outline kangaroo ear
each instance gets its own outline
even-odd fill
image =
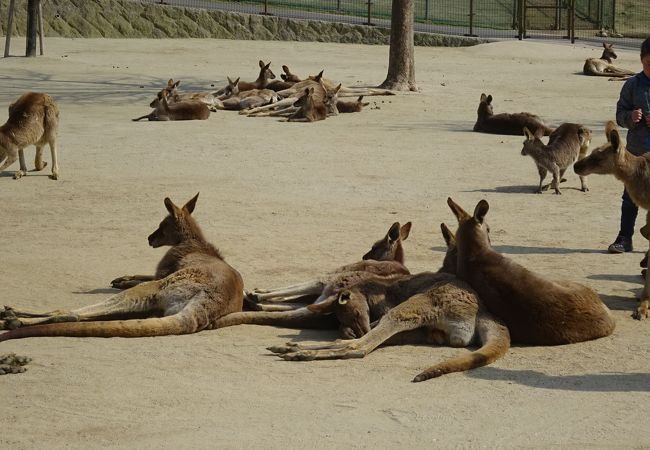
[[[267,63],[269,64],[264,65],[264,69],[266,70],[267,68],[268,70],[271,64],[271,62]]]
[[[174,80],[170,78],[167,83],[168,87],[172,87],[174,84]]]
[[[621,140],[618,130],[616,128],[612,130],[611,131],[609,135],[609,140],[613,148],[620,154],[623,149],[624,151],[624,147]]]
[[[492,95],[488,95],[486,100],[487,104],[491,104],[491,103],[493,99]]]
[[[524,127],[523,130],[525,137],[526,135],[527,140],[534,140],[535,136],[530,131],[527,127]]]
[[[183,210],[191,214],[195,208],[199,195],[199,193],[198,193],[183,206]]]
[[[323,75],[324,69],[322,70],[317,74],[315,78],[316,80],[320,80],[321,79]]]
[[[287,65],[282,65],[282,68],[285,73],[288,74],[290,73],[290,71]]]
[[[389,241],[393,242],[398,240],[400,236],[400,226],[399,222],[396,222],[392,224],[387,233],[387,237],[389,238]]]
[[[334,92],[335,94],[338,93],[339,89],[340,90],[342,86],[341,82],[335,89]]]
[[[179,86],[181,82],[180,80],[179,80],[175,82],[172,87],[175,88]]]
[[[174,216],[172,217],[177,217],[179,210],[179,208],[173,203],[169,197],[164,198],[164,204],[170,215]]]
[[[311,304],[307,306],[307,309],[312,312],[322,314],[329,314],[334,312],[334,308],[336,303],[338,299],[338,295],[331,295],[321,302]]]
[[[443,236],[444,239],[448,248],[452,248],[456,245],[456,241],[455,236],[445,223],[441,223],[440,225]]]
[[[486,94],[484,93],[482,93],[480,99],[481,102],[485,101],[487,98]]]
[[[485,200],[480,200],[476,206],[475,208],[473,217],[480,223],[482,224],[489,209],[489,205],[487,201]]]
[[[260,59],[258,63],[260,68],[264,68],[265,65],[263,61],[261,60]]]
[[[407,239],[410,233],[411,228],[413,224],[409,221],[400,228],[400,239],[403,241]]]
[[[238,77],[234,82],[233,84],[235,85],[239,85],[238,84],[240,80],[240,77]]]
[[[470,217],[468,213],[461,207],[457,203],[456,204],[450,196],[447,200],[447,203],[459,222]]]
[[[535,137],[539,139],[542,139],[544,135],[544,127],[540,126],[539,126],[535,129],[534,136]]]
[[[363,95],[358,97],[357,102],[361,103],[363,99],[364,96]]]

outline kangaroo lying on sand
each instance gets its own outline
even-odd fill
[[[270,80],[277,78],[270,68],[271,62],[266,64],[261,60],[258,61],[260,71],[257,79],[253,82],[240,81],[238,84],[238,88],[240,92],[256,89],[265,89],[267,86]]]
[[[274,80],[268,83],[267,88],[275,91],[279,91],[290,88],[296,83],[302,81],[302,79],[296,75],[291,72],[288,66],[282,65],[283,73],[279,75],[283,80]]]
[[[534,135],[526,126],[523,131],[526,136],[521,153],[523,156],[529,155],[534,159],[540,178],[539,187],[535,192],[541,194],[543,189],[542,185],[548,171],[552,172],[553,180],[550,186],[554,189],[556,194],[560,195],[559,183],[563,178],[566,169],[578,159],[585,158],[590,141],[590,130],[582,125],[571,123],[564,123],[551,133],[547,146],[541,141],[541,128],[538,128]],[[588,191],[586,177],[580,176],[582,192]]]
[[[543,131],[543,135],[549,135],[552,130],[546,126],[540,117],[530,113],[524,112],[512,114],[509,113],[493,114],[492,95],[487,95],[482,92],[477,113],[478,117],[473,129],[473,131],[498,134],[511,135],[522,135],[524,127],[534,132],[540,127]]]
[[[276,92],[270,89],[253,89],[240,92],[238,86],[239,78],[233,81],[228,77],[228,85],[224,93],[219,100],[215,102],[215,109],[234,110],[243,110],[264,105],[275,102],[279,99]]]
[[[364,107],[370,104],[367,102],[362,102],[364,96],[359,96],[356,101],[351,102],[343,101],[337,101],[337,109],[339,113],[349,113],[360,112]]]
[[[634,155],[626,150],[614,122],[609,121],[606,126],[606,132],[607,142],[595,150],[587,157],[577,162],[574,166],[575,172],[580,175],[597,174],[611,174],[624,183],[625,188],[636,205],[646,210],[646,224],[642,229],[642,233],[646,239],[650,236],[648,232],[650,225],[650,152],[640,156]],[[639,320],[650,317],[650,287],[647,277],[639,306],[633,315],[634,318]],[[646,265],[648,255],[644,259]]]
[[[14,173],[14,179],[18,179],[27,174],[27,167],[24,154],[24,148],[30,145],[36,145],[35,170],[40,171],[46,167],[47,163],[43,161],[43,150],[45,143],[49,145],[52,158],[52,170],[51,179],[57,180],[59,175],[56,140],[58,131],[59,111],[51,96],[44,93],[25,93],[9,106],[9,116],[6,123],[0,127],[0,173],[19,159],[20,169]]]
[[[225,262],[217,249],[206,241],[198,225],[191,215],[196,205],[198,194],[180,209],[167,197],[164,202],[169,214],[148,238],[150,245],[155,248],[167,245],[172,246],[159,263],[153,279],[126,290],[103,302],[67,312],[57,311],[42,314],[22,312],[8,308],[0,317],[4,322],[4,328],[21,327],[0,335],[0,341],[41,336],[106,337],[138,337],[188,334],[211,328],[217,319],[229,313],[241,310],[243,301],[243,284],[240,274]],[[140,318],[136,320],[110,320],[115,318],[125,319]]]
[[[292,343],[268,348],[287,360],[298,360],[362,358],[382,344],[387,343],[397,335],[409,343],[431,343],[456,347],[465,347],[478,340],[482,346],[473,352],[441,362],[427,369],[414,378],[414,382],[422,381],[449,373],[463,371],[489,364],[503,356],[509,348],[510,340],[508,329],[487,312],[470,286],[448,273],[443,273],[445,264],[439,273],[423,273],[393,281],[366,281],[341,291],[335,299],[308,307],[326,312],[335,312],[343,329],[349,330],[348,334],[359,338],[320,345],[305,345]],[[448,247],[448,254],[455,254],[455,243],[452,235],[443,223],[443,231]],[[379,314],[381,318],[375,328],[370,329],[370,322],[374,314]]]
[[[610,77],[610,80],[624,80],[636,74],[635,72],[619,68],[612,64],[612,60],[618,58],[613,48],[613,44],[603,43],[604,50],[600,58],[590,58],[586,59],[583,68],[583,72],[585,75],[596,76],[605,76]]]
[[[615,327],[615,322],[609,310],[595,291],[579,283],[551,281],[527,269],[493,250],[490,244],[485,219],[489,206],[484,199],[478,203],[472,217],[449,197],[448,204],[458,220],[459,226],[456,234],[457,252],[457,276],[471,285],[490,312],[503,321],[509,329],[513,342],[535,345],[558,345],[585,341],[610,335]]]
[[[194,100],[185,100],[174,102],[169,102],[168,97],[168,90],[164,89],[158,93],[157,99],[150,105],[155,108],[151,113],[131,120],[136,121],[146,118],[150,121],[167,121],[190,120],[207,120],[210,114],[210,110],[207,104],[203,102]]]

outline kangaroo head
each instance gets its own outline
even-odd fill
[[[321,78],[320,83],[325,93],[324,103],[327,109],[328,114],[337,115],[338,113],[337,105],[338,97],[338,93],[342,85],[340,84],[335,88],[331,90],[328,90],[323,83]]]
[[[407,239],[410,233],[412,223],[408,222],[401,227],[399,222],[395,222],[390,227],[385,237],[375,242],[370,249],[362,258],[363,260],[394,261],[404,263],[404,254],[402,246],[402,241]]]
[[[459,253],[465,249],[490,248],[489,228],[485,220],[485,217],[489,209],[489,203],[485,200],[480,200],[476,206],[473,215],[470,215],[449,197],[447,201],[448,205],[456,217],[459,225],[456,234],[456,243]]]
[[[307,307],[310,311],[322,314],[335,314],[340,324],[340,329],[343,336],[350,339],[359,338],[366,334],[370,331],[370,313],[367,298],[359,288],[353,287],[344,289],[330,296],[326,299],[319,303],[312,304]]]
[[[227,77],[228,83],[228,85],[223,89],[223,93],[220,95],[225,99],[238,95],[240,91],[239,90],[238,84],[239,84],[240,77],[239,77],[233,81],[230,77]]]
[[[527,127],[523,127],[523,131],[526,138],[523,143],[521,154],[525,156],[530,154],[531,149],[541,148],[543,145],[542,138],[544,134],[544,129],[540,127],[537,128],[534,133],[530,131]]]
[[[606,126],[606,132],[607,142],[598,148],[593,150],[590,155],[582,159],[574,164],[574,170],[578,175],[599,174],[613,174],[622,163],[626,150],[623,144],[615,124],[610,120]]]
[[[261,60],[259,60],[260,72],[260,78],[265,79],[275,79],[276,77],[275,75],[270,68],[271,63],[270,61],[267,65]]]
[[[479,118],[484,117],[492,116],[493,114],[492,99],[493,101],[492,95],[488,95],[481,93],[480,101],[477,112]]]
[[[603,52],[601,56],[601,59],[605,60],[609,63],[613,63],[612,62],[613,59],[617,59],[617,55],[614,50],[613,48],[613,44],[608,44],[603,42],[603,46],[604,48]]]
[[[457,251],[456,238],[453,232],[449,229],[445,223],[441,223],[440,225],[443,236],[446,243],[447,248],[441,269],[438,271],[453,274],[457,274]]]
[[[294,102],[293,106],[298,107],[302,107],[308,104],[314,92],[314,87],[306,87],[304,90],[303,94]]]
[[[291,73],[289,68],[285,65],[282,65],[282,70],[283,68],[284,73],[280,75],[283,80],[287,82],[297,82],[301,81],[299,77],[296,75]]]
[[[150,247],[156,248],[167,245],[172,246],[176,245],[189,238],[196,236],[199,227],[191,216],[196,204],[199,195],[198,193],[181,208],[175,205],[168,197],[164,199],[165,206],[169,213],[162,221],[157,230],[152,233],[148,238]]]

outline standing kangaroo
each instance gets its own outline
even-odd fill
[[[149,236],[149,244],[155,248],[167,245],[172,246],[159,263],[155,275],[151,279],[116,295],[103,302],[66,312],[58,311],[43,314],[22,312],[7,308],[0,318],[4,320],[4,328],[18,328],[0,335],[0,341],[30,337],[48,336],[95,337],[138,337],[188,334],[211,328],[217,319],[229,313],[241,310],[243,301],[243,283],[240,274],[225,262],[219,251],[205,239],[198,225],[191,215],[198,199],[198,194],[179,209],[168,197],[164,202],[169,215],[163,219],[158,229]],[[131,320],[110,320],[136,318]]]
[[[635,75],[635,72],[619,68],[612,64],[612,60],[618,58],[613,48],[613,44],[603,43],[604,50],[600,58],[590,58],[586,59],[583,68],[583,72],[585,75],[596,76],[606,76],[613,80],[618,79],[623,80]]]
[[[581,125],[572,123],[564,123],[551,133],[547,146],[542,141],[540,127],[534,134],[525,126],[524,131],[526,138],[523,144],[521,154],[530,156],[534,159],[540,178],[539,187],[535,192],[541,194],[543,189],[542,184],[549,170],[553,174],[553,180],[550,186],[554,188],[556,194],[561,195],[559,184],[567,168],[577,160],[584,158],[588,150],[591,134],[589,129]],[[582,192],[588,191],[586,177],[580,176]]]
[[[477,113],[477,120],[474,126],[473,131],[488,133],[510,135],[522,135],[524,126],[534,132],[540,127],[543,131],[543,135],[549,135],[552,131],[542,120],[539,116],[525,112],[511,114],[509,113],[493,114],[492,95],[487,95],[482,92]]]
[[[448,256],[455,257],[456,252],[454,236],[445,225],[440,224],[448,247],[443,267],[436,273],[423,273],[394,280],[367,280],[340,291],[336,297],[317,305],[310,305],[309,309],[335,313],[340,323],[344,336],[358,338],[324,345],[304,345],[292,343],[268,348],[287,360],[298,360],[362,358],[380,345],[386,343],[397,343],[390,338],[400,334],[398,342],[447,344],[456,347],[466,347],[476,340],[482,345],[478,350],[437,364],[427,369],[414,378],[414,382],[422,381],[449,373],[467,370],[489,364],[503,356],[510,347],[510,339],[508,329],[485,310],[475,292],[466,284],[446,271],[455,269],[455,263],[447,267]],[[372,329],[370,322],[379,315],[379,323]]]
[[[646,210],[646,223],[641,232],[646,238],[650,237],[649,231],[650,223],[650,152],[637,157],[626,150],[614,122],[610,121],[606,125],[606,143],[593,151],[589,156],[577,162],[574,166],[575,172],[580,175],[597,174],[611,174],[624,183],[625,188],[636,205]],[[647,275],[646,280],[640,303],[632,317],[639,320],[650,317],[650,286]],[[644,260],[647,265],[648,253]]]
[[[19,159],[20,169],[14,173],[13,179],[18,179],[27,174],[27,167],[24,154],[24,148],[30,145],[36,145],[35,170],[40,171],[44,169],[47,163],[43,161],[43,148],[47,143],[50,148],[52,160],[52,172],[50,178],[57,181],[59,174],[59,168],[57,160],[57,147],[56,143],[58,130],[59,116],[59,111],[51,96],[44,93],[29,92],[24,94],[8,107],[9,115],[7,122],[0,127],[0,172],[5,169]]]
[[[615,322],[610,311],[595,291],[586,286],[572,282],[551,281],[525,268],[495,251],[490,244],[485,217],[489,208],[487,201],[481,199],[471,216],[449,197],[448,204],[460,224],[456,233],[457,257],[457,276],[472,286],[489,311],[504,322],[509,330],[513,341],[533,345],[556,345],[580,342],[607,336],[614,332]]]

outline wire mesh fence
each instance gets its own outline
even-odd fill
[[[416,31],[460,35],[473,35],[481,37],[503,39],[516,37],[525,38],[529,37],[554,39],[571,38],[593,41],[606,40],[617,42],[622,46],[638,46],[639,39],[650,35],[650,10],[647,6],[648,0],[415,0]],[[391,0],[159,0],[142,0],[149,3],[231,11],[253,14],[269,14],[285,17],[362,24],[370,26],[390,26]]]

